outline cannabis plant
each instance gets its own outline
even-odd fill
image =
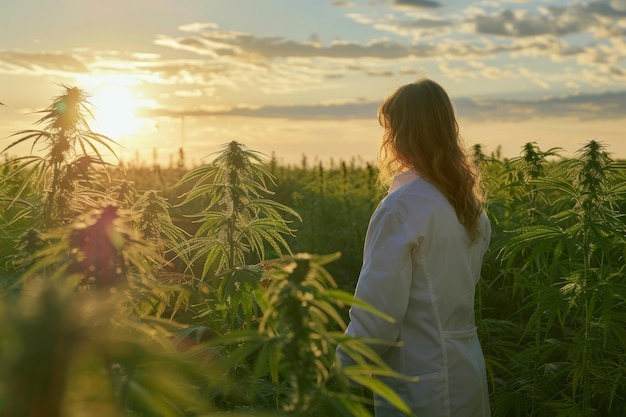
[[[46,229],[68,221],[72,215],[93,206],[94,200],[99,196],[97,184],[101,169],[106,169],[107,165],[102,156],[104,150],[116,155],[111,146],[115,143],[110,137],[91,131],[87,118],[92,116],[86,94],[78,88],[63,85],[64,93],[54,99],[49,107],[39,112],[44,115],[35,123],[44,127],[40,129],[30,129],[19,131],[12,135],[16,140],[3,149],[1,153],[8,151],[20,144],[31,142],[31,155],[17,157],[6,162],[17,167],[13,175],[22,174],[23,186],[17,190],[14,198],[20,197],[28,187],[36,186],[35,192],[44,191],[43,199],[38,210],[43,220],[41,227]],[[34,151],[43,151],[45,155],[33,154]]]
[[[223,307],[231,326],[250,324],[258,310],[255,293],[260,287],[260,280],[263,270],[262,261],[269,256],[277,256],[290,250],[284,236],[293,232],[282,215],[286,214],[299,218],[293,210],[268,198],[272,193],[267,186],[273,183],[273,178],[258,152],[246,149],[244,145],[234,141],[224,146],[212,162],[193,169],[180,180],[179,185],[193,183],[193,188],[184,194],[183,206],[193,202],[201,207],[200,212],[191,215],[199,225],[194,237],[185,244],[186,260],[191,267],[200,264],[200,281],[216,290],[217,300]]]

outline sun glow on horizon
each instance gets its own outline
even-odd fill
[[[115,140],[121,140],[137,133],[140,128],[140,122],[136,115],[137,101],[131,90],[126,87],[118,85],[104,85],[93,94],[89,101],[93,106],[94,121],[92,127],[93,131],[110,137]]]

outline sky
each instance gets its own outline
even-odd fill
[[[561,148],[560,155],[570,157],[591,139],[602,142],[611,156],[626,159],[626,0],[557,1],[505,0],[128,0],[2,0],[0,8],[0,149],[12,143],[20,130],[38,128],[39,113],[64,91],[63,85],[77,87],[87,93],[95,115],[90,127],[117,140],[116,153],[120,159],[167,163],[176,160],[182,146],[188,163],[207,163],[223,145],[233,140],[286,164],[312,163],[344,160],[375,161],[382,130],[375,116],[379,103],[400,86],[426,76],[440,83],[452,98],[466,146],[481,145],[487,154],[516,157],[527,142],[536,142],[540,149]],[[10,149],[12,155],[30,154],[30,145]]]

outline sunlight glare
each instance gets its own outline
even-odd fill
[[[89,100],[93,105],[94,122],[92,128],[93,131],[106,135],[115,140],[120,140],[136,133],[139,129],[139,121],[136,117],[136,108],[137,104],[134,96],[128,88],[121,86],[114,86],[108,85],[101,88]]]

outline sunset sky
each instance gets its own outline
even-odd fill
[[[167,163],[183,145],[189,161],[203,162],[223,144],[235,140],[285,163],[298,163],[304,153],[311,162],[356,158],[374,161],[381,132],[375,116],[379,102],[397,87],[426,75],[446,87],[454,102],[467,146],[480,143],[489,154],[500,146],[503,156],[517,156],[524,143],[536,141],[541,149],[561,146],[566,157],[593,138],[605,143],[612,156],[626,159],[626,0],[561,1],[303,0],[9,0],[0,2],[0,111],[1,149],[13,140],[7,137],[18,130],[32,128],[39,115],[32,113],[47,107],[63,90],[60,84],[79,87],[90,94],[96,116],[91,128],[120,142],[119,156],[126,161],[136,156],[151,163],[155,151],[160,162]],[[27,146],[13,152],[31,152]]]

